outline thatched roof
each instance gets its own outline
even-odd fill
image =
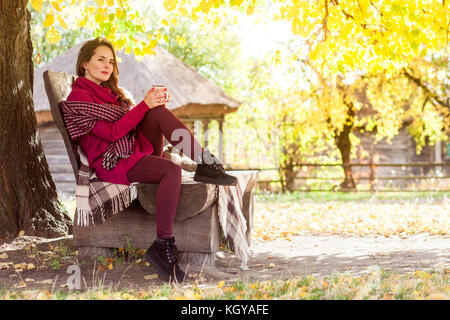
[[[240,106],[240,102],[230,97],[210,80],[202,76],[191,67],[175,57],[161,47],[156,47],[156,56],[148,56],[138,62],[132,53],[128,56],[122,51],[116,52],[121,61],[117,64],[120,72],[119,79],[119,85],[129,91],[138,102],[144,97],[146,91],[154,84],[163,84],[167,86],[171,94],[171,101],[166,106],[178,116],[193,118],[216,118],[228,113],[233,112]],[[75,74],[75,68],[78,52],[82,44],[78,44],[56,58],[35,70],[34,75],[34,98],[35,111],[45,111],[50,109],[44,86],[42,73],[46,70],[61,71],[71,74]]]

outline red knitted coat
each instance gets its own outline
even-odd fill
[[[140,130],[137,130],[137,135],[132,150],[132,154],[127,158],[121,158],[112,170],[105,169],[102,165],[103,155],[111,144],[126,136],[129,132],[136,128],[145,115],[150,109],[143,100],[117,121],[113,122],[105,120],[100,120],[96,121],[95,126],[86,134],[78,138],[78,142],[88,159],[90,168],[95,171],[98,178],[103,181],[121,184],[131,185],[126,174],[131,167],[144,156],[153,153],[153,146],[145,137]],[[90,102],[102,104],[109,104],[120,105],[117,95],[108,88],[103,87],[81,76],[72,84],[72,89],[66,101],[77,101]]]

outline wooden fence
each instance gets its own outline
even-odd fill
[[[357,187],[356,189],[344,190],[352,192],[370,192],[381,191],[385,192],[408,191],[450,191],[450,171],[444,168],[450,167],[450,163],[440,163],[419,162],[415,163],[353,163],[346,166],[353,167],[364,167],[368,168],[368,174],[362,175],[359,173],[352,176]],[[446,188],[442,189],[419,189],[421,190],[403,188],[389,189],[384,182],[400,181],[401,180],[411,182],[418,182],[427,180],[432,181],[445,181]],[[418,167],[423,168],[434,168],[434,170],[429,170],[429,174],[414,175],[410,171],[408,175],[383,175],[377,176],[377,169],[384,167],[402,168],[402,169]],[[343,170],[341,170],[343,176],[329,177],[320,177],[309,175],[296,177],[295,180],[313,181],[337,181],[342,182],[344,179]],[[321,163],[317,164],[309,163],[300,163],[294,167],[347,167],[342,164],[330,163]],[[281,187],[281,180],[271,179],[270,180],[258,179],[258,186],[263,187],[269,184],[277,184]],[[319,189],[301,188],[298,190],[307,192],[316,191],[332,191],[337,190],[339,185],[330,183],[330,189]],[[256,170],[260,172],[271,171],[278,172],[278,168],[239,168],[238,170]],[[364,189],[358,188],[358,185],[365,181],[369,188]],[[232,172],[233,168],[226,168]]]

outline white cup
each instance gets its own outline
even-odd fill
[[[165,92],[164,90],[165,97],[164,99],[166,103],[168,100],[168,93],[167,88]],[[164,85],[154,85],[151,87],[156,88],[166,88],[166,86]]]

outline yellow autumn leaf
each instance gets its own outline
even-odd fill
[[[217,288],[222,288],[224,286],[225,282],[226,281],[221,281],[217,284]]]
[[[126,16],[124,11],[118,8],[116,10],[116,15],[118,19],[123,20],[125,17]]]
[[[134,55],[137,56],[141,56],[142,54],[142,49],[139,47],[134,47],[133,50]]]
[[[96,14],[95,16],[95,20],[97,23],[101,23],[105,20],[105,16],[100,14]]]
[[[144,47],[143,48],[142,52],[146,55],[151,54],[153,49],[152,48],[150,45],[148,45]]]
[[[21,270],[27,269],[27,264],[23,263],[18,263],[20,264],[15,264],[14,267],[16,269],[23,269]]]
[[[291,25],[291,29],[293,34],[301,34],[302,29],[301,26],[301,20],[296,17],[295,16],[292,20]]]
[[[230,3],[231,6],[240,6],[243,2],[243,0],[231,0]]]
[[[43,2],[43,0],[30,0],[31,7],[32,6],[36,11],[40,12],[42,8]]]
[[[189,14],[189,12],[186,8],[182,7],[179,9],[180,14],[185,17],[187,17]]]
[[[181,47],[184,47],[186,44],[186,39],[184,37],[180,37],[178,40],[178,42]]]
[[[55,10],[59,11],[57,12],[61,11],[61,8],[58,2],[52,1],[51,4],[54,9],[55,7]]]
[[[247,15],[251,15],[253,14],[255,10],[255,6],[254,5],[250,5],[247,9]]]
[[[114,6],[114,0],[106,0],[107,5],[110,7]]]
[[[276,65],[282,64],[281,63],[281,52],[280,50],[276,50],[275,54],[272,60],[275,64]]]
[[[104,6],[105,2],[105,0],[95,0],[98,6],[100,7]]]
[[[161,22],[161,24],[165,26],[169,26],[169,22],[168,24],[167,20],[163,19]]]
[[[44,27],[48,28],[54,24],[54,16],[51,14],[47,14],[46,18],[44,22]]]
[[[165,0],[163,3],[164,8],[168,11],[171,11],[175,9],[177,4],[177,1],[175,0]]]
[[[46,37],[46,39],[52,44],[56,44],[60,42],[61,38],[62,38],[59,32],[53,27],[47,32]]]
[[[68,25],[66,23],[63,18],[59,15],[58,14],[57,19],[58,21],[60,26],[67,30],[69,29]]]
[[[144,249],[138,249],[137,252],[139,256],[143,256],[146,252],[148,250]]]

